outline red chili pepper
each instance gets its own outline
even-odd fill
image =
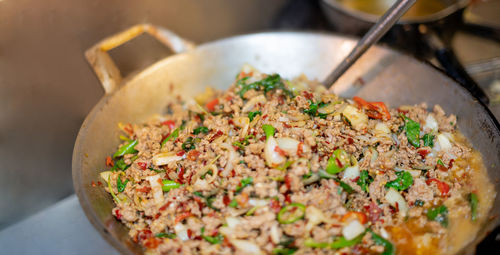
[[[184,152],[186,151],[182,150],[180,151],[175,155],[180,156],[182,156],[186,153]]]
[[[147,193],[152,190],[151,189],[151,188],[147,186],[146,186],[142,188],[136,188],[136,191],[140,192]]]
[[[223,197],[223,202],[225,206],[228,206],[229,205],[231,201],[229,197],[229,195],[228,197],[227,195]]]
[[[171,201],[167,202],[166,204],[159,208],[159,211],[163,211],[166,210],[171,203]]]
[[[251,71],[247,73],[243,71],[241,71],[238,76],[238,79],[243,79],[241,78],[249,77],[253,75],[253,72]]]
[[[391,117],[387,107],[386,106],[383,102],[368,102],[363,99],[359,97],[356,96],[352,99],[358,104],[359,108],[361,108],[365,109],[366,114],[371,118],[376,119],[383,119],[390,120]]]
[[[341,219],[342,222],[345,222],[351,218],[356,217],[361,224],[365,224],[367,221],[367,216],[363,213],[354,211],[350,211],[346,213]]]
[[[275,199],[271,199],[270,204],[271,205],[269,205],[272,210],[276,213],[277,213],[281,210],[281,206],[280,205],[279,200]]]
[[[192,150],[188,152],[187,157],[188,159],[193,161],[196,160],[201,153],[202,152],[200,152],[196,150]]]
[[[426,184],[429,185],[433,182],[435,182],[438,188],[441,193],[441,196],[445,196],[449,194],[448,193],[450,189],[449,185],[444,182],[441,181],[435,178],[431,178],[426,181]]]
[[[175,121],[171,120],[168,120],[161,122],[161,125],[167,125],[172,131],[175,127]]]
[[[368,213],[368,217],[371,222],[374,223],[379,220],[380,217],[382,213],[382,210],[376,203],[372,202],[364,209],[367,209]]]
[[[274,151],[276,152],[282,156],[286,156],[286,152],[279,147],[277,146],[275,146]]]
[[[313,94],[307,91],[303,91],[303,94],[306,99],[312,100],[313,98]]]
[[[185,219],[194,215],[190,212],[185,212],[183,213],[182,213],[176,217],[174,223],[175,221],[175,225],[176,224],[183,221]]]
[[[180,184],[184,184],[184,177],[185,169],[182,167],[181,166],[178,174],[178,181]]]
[[[285,203],[289,204],[293,201],[291,201],[291,197],[288,193],[286,194],[285,195]]]
[[[147,229],[142,229],[144,230],[140,230],[137,235],[137,239],[141,241],[145,240],[151,237],[152,237],[152,233],[151,230]]]
[[[158,238],[152,237],[148,238],[144,243],[144,245],[146,248],[153,249],[157,248],[161,242]]]
[[[114,165],[114,163],[111,157],[112,156],[107,156],[106,159],[106,166],[113,167]]]
[[[94,181],[92,181],[91,184],[92,187],[96,187],[96,185]]]
[[[291,183],[292,181],[290,177],[288,176],[290,175],[285,175],[284,180],[284,182],[288,190],[292,189],[291,188]]]
[[[193,239],[192,238],[193,233],[191,229],[187,229],[187,235],[189,239]]]
[[[137,163],[139,167],[143,170],[146,170],[147,166],[147,163],[145,162],[139,162]]]
[[[453,166],[453,164],[455,160],[453,159],[452,158],[449,162],[448,167],[448,169],[451,169]]]
[[[354,142],[353,138],[349,137],[347,139],[348,144],[350,145],[354,143]]]
[[[242,207],[244,207],[247,203],[249,199],[249,197],[247,193],[241,193],[240,195],[236,197],[236,200],[238,204]]]
[[[266,114],[262,116],[262,119],[265,119],[269,116]]]
[[[209,142],[212,142],[217,138],[223,135],[223,132],[219,130],[209,139]]]
[[[426,157],[430,152],[429,150],[425,149],[421,149],[417,151],[418,155],[419,153],[424,160]]]
[[[119,221],[122,217],[122,215],[120,214],[120,210],[116,209],[118,210],[115,210],[115,216]]]
[[[302,157],[304,152],[303,149],[303,142],[300,142],[297,147],[297,155],[300,157]]]
[[[215,99],[211,101],[206,104],[206,108],[211,112],[215,111],[215,106],[219,104],[219,101],[217,97],[216,99]]]
[[[133,135],[133,129],[131,124],[129,123],[125,126],[124,126],[123,130],[128,134],[131,136]]]

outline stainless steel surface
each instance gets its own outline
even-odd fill
[[[106,155],[110,155],[119,143],[118,136],[119,132],[116,122],[140,122],[157,113],[163,113],[166,107],[176,96],[189,97],[203,91],[205,85],[211,85],[221,90],[228,87],[242,64],[248,63],[265,72],[278,72],[288,78],[304,73],[311,78],[324,79],[332,67],[339,63],[357,42],[344,37],[324,34],[290,33],[266,33],[235,37],[201,45],[194,50],[169,57],[156,63],[128,81],[117,91],[104,97],[87,117],[80,131],[75,145],[73,157],[73,178],[76,191],[86,215],[102,236],[123,253],[140,253],[140,249],[128,237],[126,228],[110,214],[113,204],[111,197],[101,188],[92,187],[92,181],[97,181]],[[339,81],[333,90],[340,95],[349,96],[356,94],[370,100],[384,101],[393,106],[426,102],[430,105],[439,104],[449,113],[458,115],[458,127],[471,142],[474,147],[482,153],[490,178],[497,180],[500,176],[498,169],[500,162],[500,134],[498,123],[481,104],[474,100],[468,92],[437,70],[416,60],[389,49],[376,46],[369,49]],[[499,218],[491,217],[482,229],[478,238],[468,247],[470,252],[478,241],[489,231],[499,224]],[[500,196],[496,197],[492,213],[493,217],[500,210]],[[365,82],[361,87],[357,82],[360,78]],[[496,190],[500,191],[500,183],[496,182]],[[174,93],[169,92],[172,83]]]
[[[332,72],[327,77],[323,82],[328,88],[332,86],[337,79],[350,67],[353,65],[366,50],[379,41],[382,36],[385,35],[388,30],[406,13],[409,8],[415,4],[416,0],[397,0],[387,11],[358,42],[352,50]]]
[[[79,255],[98,254],[114,255],[119,253],[102,238],[91,224],[87,220],[76,196],[77,195],[73,195],[22,221],[0,231],[0,245],[2,254],[28,255],[65,254]]]
[[[73,193],[71,178],[71,154],[78,131],[85,117],[103,95],[103,89],[81,53],[106,36],[136,24],[148,22],[167,27],[196,42],[203,42],[231,35],[265,30],[269,28],[276,14],[288,0],[212,0],[208,1],[190,0],[44,0],[0,0],[0,194],[0,229],[42,209]],[[145,35],[128,44],[111,51],[111,55],[124,75],[138,69],[143,68],[171,53],[162,46]]]

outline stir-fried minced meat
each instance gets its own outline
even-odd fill
[[[245,66],[234,84],[225,92],[210,91],[210,95],[168,106],[170,114],[152,119],[147,123],[121,126],[125,133],[118,151],[106,160],[110,169],[101,175],[108,184],[106,190],[111,193],[116,203],[112,214],[130,228],[130,237],[152,253],[219,254],[330,254],[338,251],[344,253],[387,253],[412,245],[411,240],[404,246],[392,239],[401,235],[400,226],[416,222],[419,228],[405,227],[408,234],[428,241],[417,245],[415,251],[426,252],[438,247],[447,233],[449,211],[464,211],[469,220],[475,216],[468,199],[476,189],[469,179],[474,167],[467,163],[475,155],[455,128],[456,116],[446,115],[439,105],[429,112],[425,104],[390,109],[382,102],[369,102],[357,97],[352,100],[339,98],[316,83],[301,77],[291,81],[284,80],[278,75],[267,75]]]

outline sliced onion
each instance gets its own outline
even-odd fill
[[[262,254],[264,253],[260,250],[259,246],[254,243],[249,241],[243,240],[231,239],[230,237],[230,241],[236,249],[243,251],[246,254]]]
[[[438,128],[438,123],[435,118],[434,118],[432,114],[429,114],[426,118],[424,127],[423,128],[424,131],[428,131],[437,132],[439,127]]]
[[[336,108],[336,103],[330,103],[326,105],[326,106],[318,108],[318,110],[317,111],[322,114],[329,114],[335,112]]]
[[[146,180],[148,180],[150,184],[153,196],[154,201],[156,205],[162,205],[164,200],[163,192],[162,187],[162,182],[161,178],[159,174],[155,175],[146,177]]]
[[[279,165],[285,162],[286,158],[274,150],[277,146],[278,148],[278,144],[275,138],[271,137],[269,137],[266,141],[264,152],[265,158],[268,165],[269,166],[274,167]]]
[[[375,135],[380,136],[388,136],[391,132],[388,126],[383,122],[378,122],[375,127],[374,131]]]
[[[229,144],[225,143],[224,143],[220,145],[220,147],[229,151],[229,157],[228,157],[226,165],[222,173],[223,178],[224,177],[228,176],[231,171],[234,168],[233,163],[233,162],[236,158],[238,156],[236,151],[235,151],[234,147]]]
[[[342,113],[349,121],[354,129],[359,131],[360,130],[366,127],[368,122],[368,117],[366,114],[362,112],[358,109],[351,105],[347,105],[342,112]]]
[[[248,204],[252,206],[258,206],[258,207],[262,206],[266,206],[268,203],[268,201],[264,199],[255,199],[251,198],[250,200],[249,198]]]
[[[437,137],[437,142],[439,145],[440,150],[446,151],[452,148],[451,142],[447,136],[443,134],[439,134]]]
[[[227,225],[227,227],[232,228],[234,228],[241,223],[241,220],[239,218],[235,217],[227,217],[225,218]]]
[[[105,171],[100,173],[100,177],[105,181],[106,181],[106,184],[110,179],[110,177],[112,173],[111,171]]]
[[[174,154],[171,153],[173,152],[163,152],[165,153],[160,153],[154,156],[152,160],[155,165],[157,166],[166,165],[172,162],[175,162],[183,159],[186,157],[185,154],[182,156],[178,156]]]
[[[348,167],[344,170],[343,176],[342,179],[347,180],[352,180],[360,176],[360,171],[359,166],[357,163],[356,165]]]
[[[386,239],[390,239],[390,235],[389,234],[385,229],[386,228],[381,227],[383,228],[380,228],[380,233],[382,237]]]
[[[324,222],[327,223],[330,221],[323,213],[321,210],[313,206],[309,206],[306,208],[306,212],[305,216],[307,220],[307,224],[305,228],[308,233],[310,231],[317,225]]]
[[[346,240],[351,240],[355,238],[361,234],[365,231],[365,227],[356,219],[351,221],[348,224],[343,227],[342,232],[343,235]]]
[[[276,141],[278,145],[281,149],[285,151],[290,155],[297,155],[298,145],[299,147],[300,142],[294,139],[286,137],[282,137],[284,138],[276,138]]]
[[[263,104],[267,102],[267,100],[265,96],[264,95],[261,95],[254,97],[249,100],[242,108],[242,112],[245,113],[253,110],[258,103],[262,103]]]
[[[409,208],[407,203],[401,194],[391,187],[386,194],[385,198],[392,206],[399,209],[400,215],[404,217],[407,216]]]
[[[245,137],[247,134],[250,123],[250,121],[248,117],[239,117],[233,119],[235,125],[241,128],[240,136],[243,137]]]
[[[271,239],[274,244],[278,244],[280,241],[280,235],[278,227],[278,225],[273,225],[270,230],[270,235]]]
[[[186,226],[185,226],[181,223],[179,223],[174,226],[174,230],[178,238],[183,241],[189,240],[189,236],[188,235]]]

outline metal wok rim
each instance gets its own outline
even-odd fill
[[[427,15],[419,17],[403,18],[396,23],[404,25],[409,24],[409,25],[413,24],[426,23],[437,21],[452,14],[453,13],[467,6],[468,0],[458,0],[457,2],[437,12]],[[327,5],[328,8],[332,8],[352,17],[363,21],[372,23],[376,23],[380,16],[378,15],[372,14],[357,10],[353,8],[346,7],[345,5],[339,3],[338,0],[322,0],[323,3]]]
[[[123,243],[110,232],[91,207],[89,198],[83,190],[83,186],[88,184],[82,183],[81,173],[83,169],[80,163],[85,156],[81,150],[84,138],[88,132],[87,126],[100,114],[102,109],[109,101],[113,97],[114,93],[102,97],[99,101],[91,110],[85,119],[78,133],[73,151],[72,162],[72,176],[74,188],[82,208],[86,216],[90,222],[105,240],[106,240],[122,254],[134,254],[131,250],[126,247]],[[227,41],[258,36],[294,35],[309,36],[316,36],[339,37],[351,40],[358,40],[355,37],[345,36],[333,33],[319,32],[313,32],[281,31],[279,32],[264,32],[233,36],[205,43],[195,48],[194,51],[210,47],[215,44]],[[419,60],[397,50],[381,45],[377,45],[376,47],[392,51],[417,63],[422,63],[433,68],[429,70],[437,71],[452,81],[453,86],[456,86],[458,90],[470,96],[470,98],[479,104],[488,117],[493,123],[495,127],[495,133],[500,137],[500,125],[498,121],[487,107],[476,99],[466,90],[450,77],[440,70],[426,62]],[[172,55],[158,61],[143,70],[131,79],[135,79],[143,75],[147,75],[149,70],[152,70],[158,63],[166,61],[172,61],[176,58],[191,53],[187,52]]]

